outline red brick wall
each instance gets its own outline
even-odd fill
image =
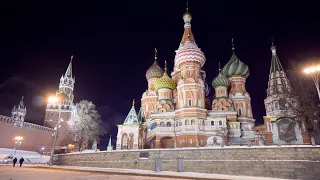
[[[46,146],[52,146],[52,134],[51,129],[33,124],[29,123],[24,123],[24,126],[28,126],[26,127],[17,127],[13,126],[13,122],[12,120],[1,117],[0,118],[0,148],[8,148],[13,149],[15,146],[15,142],[14,137],[17,136],[21,136],[24,138],[21,145],[20,145],[18,149],[31,151],[35,151],[39,152],[41,147]]]

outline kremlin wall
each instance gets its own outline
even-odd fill
[[[5,148],[12,149],[16,148],[23,150],[34,151],[38,152],[42,154],[46,154],[50,153],[50,148],[52,145],[52,137],[53,129],[51,128],[46,127],[26,122],[24,122],[18,127],[14,125],[15,120],[13,120],[9,117],[4,116],[0,116],[0,142],[1,148]],[[22,143],[20,144],[18,148],[16,144],[15,145],[15,140],[14,138],[18,136],[23,137]]]

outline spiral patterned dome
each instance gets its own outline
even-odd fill
[[[222,75],[223,75],[228,78],[235,75],[241,76],[247,78],[249,76],[250,72],[249,67],[241,61],[240,60],[235,54],[234,52],[231,58],[228,62],[223,68],[222,71]]]
[[[163,70],[158,64],[156,60],[155,60],[152,66],[150,66],[146,73],[146,79],[149,80],[149,79],[154,77],[159,78],[163,75]]]
[[[176,85],[174,81],[172,81],[174,80],[170,78],[166,72],[164,72],[162,77],[156,80],[155,84],[154,85],[156,90],[163,88],[165,88],[173,90],[176,88]]]
[[[213,78],[212,85],[214,88],[221,86],[227,87],[229,86],[229,82],[227,78],[223,75],[220,73],[219,74],[214,80]]]
[[[198,62],[201,64],[201,68],[205,63],[206,59],[204,54],[197,46],[197,45],[188,38],[184,44],[176,51],[175,61],[175,65],[178,66],[182,63],[184,62],[188,62],[192,61],[194,62]]]

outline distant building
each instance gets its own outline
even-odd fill
[[[52,135],[57,124],[59,117],[64,120],[59,129],[59,136],[57,144],[57,149],[63,146],[67,146],[62,141],[64,140],[65,132],[71,122],[72,123],[73,116],[75,112],[75,106],[73,102],[74,96],[73,94],[75,79],[72,75],[72,58],[66,72],[60,79],[59,89],[56,93],[56,97],[60,100],[55,103],[48,102],[44,122],[44,126],[42,126],[26,122],[25,121],[27,110],[24,104],[23,97],[19,104],[12,109],[12,113],[11,117],[1,116],[0,114],[0,148],[18,148],[24,150],[37,151],[43,154],[50,154],[53,141],[53,137]],[[18,146],[13,139],[17,136],[23,137],[22,143]]]
[[[67,128],[68,129],[69,125],[73,123],[73,119],[75,111],[74,97],[73,90],[74,92],[75,77],[73,77],[72,70],[72,60],[73,56],[72,55],[70,62],[66,71],[64,75],[61,76],[59,84],[59,88],[56,93],[57,101],[55,102],[48,102],[47,104],[45,117],[44,121],[44,125],[51,128],[55,128],[58,122],[59,118],[63,120],[63,123],[60,124],[59,133],[58,144],[61,145],[68,145],[63,143],[66,133]]]
[[[175,57],[173,71],[170,78],[167,71],[167,66],[164,70],[157,64],[157,53],[151,67],[147,70],[146,75],[148,83],[148,88],[143,94],[141,100],[141,106],[138,115],[133,105],[128,115],[123,124],[118,125],[118,132],[116,149],[160,148],[220,146],[234,144],[250,144],[255,142],[255,135],[253,130],[255,119],[254,121],[251,105],[251,98],[245,87],[246,80],[249,75],[249,67],[240,60],[236,55],[233,47],[233,53],[230,59],[221,71],[219,66],[219,75],[212,81],[212,85],[215,90],[215,95],[210,108],[208,101],[209,88],[205,81],[206,75],[203,67],[205,63],[206,59],[204,54],[198,46],[191,30],[191,21],[192,17],[190,13],[186,12],[183,16],[184,24],[184,33]]]
[[[54,128],[58,122],[60,116],[67,124],[72,118],[75,110],[75,106],[73,102],[74,98],[74,93],[73,95],[75,81],[75,77],[72,76],[72,57],[71,60],[67,69],[64,75],[62,75],[60,79],[59,88],[56,93],[56,97],[58,98],[58,102],[49,102],[47,103],[45,119],[44,120],[44,125],[48,127]]]

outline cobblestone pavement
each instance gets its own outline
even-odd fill
[[[18,167],[4,166],[0,166],[0,180],[159,180],[170,180],[171,178],[152,177],[142,176],[115,175],[109,174],[92,173],[69,171],[57,170],[43,169],[31,168],[21,167],[23,168]],[[174,179],[177,180],[183,180],[181,179]]]

